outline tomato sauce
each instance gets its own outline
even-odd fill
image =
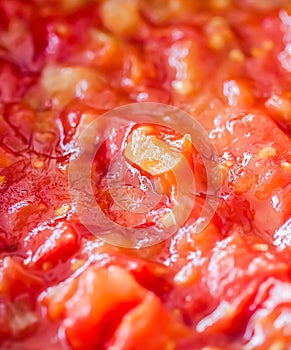
[[[60,349],[85,350],[127,350],[260,349],[283,350],[291,348],[291,265],[291,5],[289,0],[147,0],[30,0],[0,0],[0,348],[17,350]],[[191,215],[175,234],[161,243],[141,249],[130,249],[111,245],[92,234],[82,223],[70,194],[69,165],[78,153],[77,140],[88,125],[107,111],[134,102],[156,102],[175,106],[185,111],[203,126],[216,150],[222,177],[222,186],[217,211],[203,232],[195,232],[194,223],[204,204],[204,197],[198,195]],[[166,228],[174,219],[169,214],[176,198],[177,186],[172,171],[184,156],[202,186],[206,183],[205,172],[190,161],[195,151],[176,130],[156,128],[154,124],[134,126],[126,140],[128,148],[121,146],[125,134],[112,134],[99,150],[92,168],[92,184],[96,198],[104,214],[119,224],[136,228],[154,225],[159,219]],[[130,216],[125,210],[113,211],[113,193],[109,191],[106,173],[113,156],[122,149],[129,165],[126,179],[135,186],[126,186],[127,194],[137,202],[145,196],[150,186],[163,196],[163,203],[144,215],[138,214]],[[142,129],[136,140],[145,139],[154,154],[168,154],[166,167],[157,160],[149,164],[131,146],[134,130]]]

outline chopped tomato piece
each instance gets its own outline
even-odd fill
[[[124,317],[116,331],[114,337],[114,341],[109,345],[109,349],[115,349],[128,350],[135,349],[140,344],[146,348],[155,350],[164,349],[169,349],[177,347],[178,340],[185,340],[190,334],[189,330],[172,315],[166,311],[161,302],[154,295],[149,293],[140,304],[127,313]],[[151,326],[146,328],[145,324]]]
[[[113,332],[124,315],[131,309],[141,302],[148,292],[140,286],[128,272],[120,267],[112,266],[108,268],[95,268],[91,266],[78,277],[64,285],[52,288],[44,295],[43,301],[48,307],[48,313],[51,318],[64,318],[63,325],[69,342],[74,349],[82,349],[84,342],[86,342],[87,349],[94,349],[101,346],[113,336]],[[114,314],[114,322],[112,317]]]
[[[11,258],[7,257],[3,260],[3,265],[0,269],[0,292],[13,300],[22,293],[37,293],[43,286],[43,280],[38,276],[34,273],[29,270],[18,262]]]
[[[41,267],[44,269],[49,269],[61,261],[65,260],[73,254],[78,248],[78,238],[74,229],[69,224],[62,222],[56,224],[51,226],[41,226],[33,231],[24,244],[26,249],[29,250],[31,255],[28,260],[30,265]]]

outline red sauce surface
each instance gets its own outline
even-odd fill
[[[291,8],[289,0],[168,0],[103,0],[0,0],[0,334],[0,348],[20,350],[57,349],[92,350],[127,350],[260,349],[283,350],[291,348],[291,141]],[[205,230],[197,235],[190,226],[195,215],[170,239],[152,247],[136,250],[114,247],[95,237],[81,224],[70,197],[68,185],[68,166],[76,151],[76,141],[86,126],[105,112],[128,103],[146,101],[166,103],[183,109],[199,121],[207,131],[217,151],[223,178],[223,185],[217,212]],[[159,179],[168,198],[173,190],[171,175]],[[101,196],[104,212],[110,215],[110,198],[97,188],[96,197]],[[149,224],[156,218],[150,214],[144,221],[136,218],[135,226]],[[158,212],[159,217],[171,204],[169,200]],[[132,222],[132,218],[122,216],[120,220]],[[156,129],[151,132],[163,139]],[[96,171],[101,168],[97,158]]]

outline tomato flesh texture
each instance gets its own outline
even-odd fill
[[[155,225],[157,221],[167,214],[173,206],[173,199],[175,198],[177,190],[177,182],[175,170],[172,166],[181,167],[180,162],[176,165],[166,164],[161,161],[161,170],[155,174],[151,174],[150,169],[158,168],[157,159],[155,154],[148,154],[143,161],[145,165],[136,164],[138,158],[134,158],[128,159],[124,153],[127,148],[123,149],[122,144],[126,143],[130,148],[132,143],[136,148],[136,144],[132,137],[135,131],[142,133],[148,150],[148,141],[154,138],[158,144],[154,150],[168,149],[169,154],[173,154],[180,159],[185,158],[189,167],[191,167],[194,174],[192,155],[192,146],[190,140],[188,146],[182,145],[180,149],[177,146],[182,137],[164,128],[151,125],[138,125],[131,129],[126,141],[124,138],[128,131],[124,130],[118,131],[116,136],[113,135],[109,137],[109,141],[105,141],[97,152],[93,166],[93,185],[96,199],[105,214],[114,221],[126,227],[143,227]],[[126,184],[125,191],[121,199],[124,204],[124,197],[129,196],[129,202],[149,201],[149,209],[146,214],[136,212],[129,207],[124,207],[118,203],[119,195],[115,191],[123,193],[122,187],[120,188],[119,182],[125,181]],[[108,176],[109,173],[119,178],[113,185],[109,183]],[[155,205],[150,202],[155,203],[155,198],[162,196]],[[117,208],[118,209],[114,210],[114,202],[117,202]],[[121,156],[116,152],[124,152]],[[168,135],[172,135],[171,140]],[[119,151],[111,151],[113,149]],[[118,206],[122,206],[119,210]]]
[[[78,238],[76,232],[68,225],[64,223],[60,223],[53,226],[43,227],[38,231],[36,236],[32,235],[29,238],[24,244],[26,250],[30,250],[31,254],[30,265],[39,267],[49,268],[55,265],[60,261],[64,261],[74,253],[78,248]]]
[[[20,264],[11,258],[7,257],[3,262],[3,267],[1,267],[1,292],[7,296],[11,297],[13,301],[15,297],[23,292],[33,293],[40,289],[43,284],[42,278],[36,276],[32,273],[26,269]]]
[[[55,318],[64,317],[63,325],[70,344],[75,349],[82,349],[85,341],[88,349],[95,349],[97,346],[102,348],[107,341],[111,339],[116,328],[121,321],[124,315],[129,315],[140,307],[143,309],[143,299],[146,304],[149,298],[149,306],[154,308],[162,306],[156,297],[151,293],[139,286],[129,273],[119,267],[112,266],[107,269],[90,267],[78,278],[68,283],[65,288],[52,288],[44,298],[43,302],[47,304],[50,317]],[[181,333],[187,333],[186,329],[180,324]],[[142,322],[143,314],[137,316],[140,323]],[[165,310],[161,309],[163,313],[167,314]],[[114,314],[114,322],[111,321]]]
[[[188,329],[180,323],[164,309],[158,298],[155,298],[153,294],[148,294],[141,303],[125,315],[116,331],[115,338],[111,347],[121,347],[123,350],[135,348],[139,343],[148,348],[155,349],[160,349],[175,346],[178,340],[188,337],[190,333]],[[151,326],[146,328],[145,329],[144,325],[145,322]]]
[[[260,287],[260,291],[259,296],[252,307],[257,308],[251,320],[251,325],[244,335],[248,346],[252,346],[254,349],[258,349],[262,347],[262,342],[257,335],[260,329],[270,328],[270,332],[268,334],[264,334],[264,342],[269,346],[283,346],[284,344],[289,342],[290,332],[288,328],[288,322],[287,320],[290,314],[290,300],[289,296],[290,288],[290,284],[271,278],[263,283]],[[276,328],[272,329],[271,324],[277,324]],[[263,313],[265,317],[261,317]]]
[[[35,296],[45,284],[41,278],[18,262],[11,258],[8,257],[4,259],[3,264],[0,268],[0,321],[1,326],[0,333],[0,340],[4,340],[8,337],[15,339],[26,336],[33,332],[37,328],[38,318],[36,313]]]

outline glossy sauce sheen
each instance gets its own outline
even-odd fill
[[[0,348],[20,350],[57,349],[94,350],[98,349],[121,350],[265,349],[282,350],[291,349],[291,248],[291,8],[289,0],[146,0],[106,0],[102,1],[78,0],[0,0],[0,319]],[[217,150],[224,181],[218,210],[208,227],[197,235],[190,226],[204,202],[198,198],[191,217],[178,233],[164,243],[140,250],[122,249],[105,244],[85,229],[78,219],[68,191],[68,165],[75,152],[76,140],[86,125],[103,113],[125,103],[151,101],[174,105],[188,112],[204,126]],[[172,177],[164,175],[162,180],[167,196],[171,192],[167,187]],[[137,221],[135,226],[152,223],[150,215],[143,221]],[[171,203],[166,201],[157,215],[161,216]],[[110,217],[110,202],[101,201]],[[121,217],[124,223],[132,218]]]

